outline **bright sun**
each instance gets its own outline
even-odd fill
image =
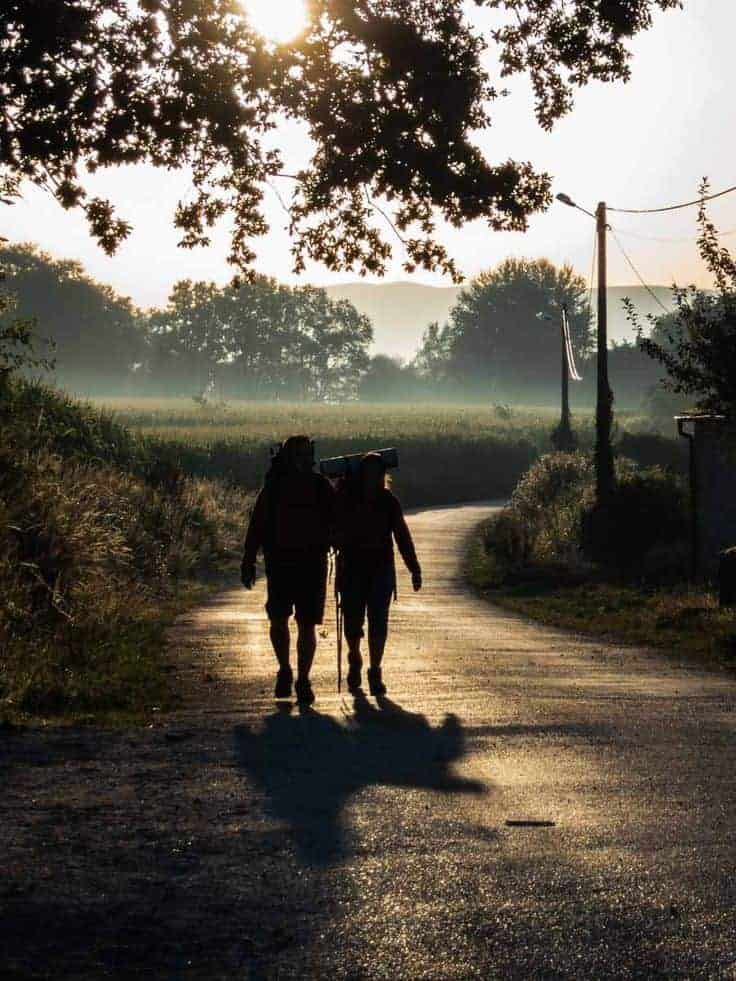
[[[249,21],[254,29],[264,37],[278,44],[285,43],[295,38],[308,25],[304,0],[242,0]]]

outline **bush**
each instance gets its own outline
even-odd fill
[[[581,452],[548,454],[537,461],[518,483],[509,505],[485,531],[485,548],[511,569],[532,563],[564,563],[570,570],[592,560],[600,564],[604,571],[655,580],[680,575],[684,572],[688,526],[688,500],[683,481],[662,468],[641,469],[632,461],[621,457],[616,461],[617,489],[605,513],[599,510],[595,501],[595,475],[592,457]]]
[[[616,451],[619,456],[633,460],[642,467],[658,467],[666,469],[676,474],[685,475],[688,470],[688,447],[686,442],[683,438],[674,439],[653,433],[640,433],[624,432],[621,437],[616,447]]]
[[[681,481],[661,468],[653,467],[643,471],[626,473],[619,481],[615,493],[603,514],[588,492],[585,496],[581,515],[582,543],[589,555],[598,561],[612,564],[616,569],[628,575],[637,574],[645,577],[648,553],[655,549],[660,550],[687,541],[688,527],[688,503],[686,491]],[[653,558],[649,563],[649,574],[654,570],[656,564]]]

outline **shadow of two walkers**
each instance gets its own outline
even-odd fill
[[[311,708],[296,711],[292,704],[281,704],[257,732],[242,724],[234,732],[237,759],[249,778],[264,792],[269,813],[288,824],[299,857],[308,864],[332,864],[347,854],[347,831],[342,817],[348,798],[365,788],[378,785],[433,790],[446,793],[481,794],[487,789],[484,784],[453,775],[450,767],[465,754],[464,733],[456,716],[449,714],[441,724],[433,728],[424,715],[408,712],[384,696],[374,705],[362,694],[358,694],[344,724]]]

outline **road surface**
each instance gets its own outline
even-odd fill
[[[499,611],[467,591],[461,567],[466,538],[489,509],[475,506],[425,511],[410,517],[427,586],[416,596],[402,574],[385,667],[389,696],[380,702],[335,693],[334,623],[326,622],[313,677],[318,698],[312,712],[275,704],[271,696],[274,673],[260,584],[252,594],[234,588],[180,620],[172,634],[170,657],[187,697],[174,716],[154,715],[149,729],[130,731],[53,730],[0,736],[4,786],[0,817],[9,831],[0,847],[0,963],[9,977],[456,979],[477,978],[736,978],[734,727],[736,723],[736,688],[732,677],[693,670],[656,655],[572,637]]]

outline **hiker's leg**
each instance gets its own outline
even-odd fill
[[[348,647],[348,659],[350,664],[354,664],[359,668],[362,663],[361,652],[361,641],[364,635],[364,628],[367,604],[366,586],[363,576],[359,574],[359,570],[353,569],[346,572],[341,593],[341,600],[344,628],[344,634]]]
[[[369,626],[368,641],[370,664],[372,668],[377,668],[381,667],[387,638],[387,632],[372,630]]]
[[[368,640],[370,663],[372,669],[377,669],[381,667],[387,638],[390,603],[394,592],[395,584],[395,572],[393,567],[388,567],[377,572],[372,581],[367,605],[368,619]]]
[[[355,694],[360,690],[362,683],[362,667],[361,644],[366,611],[366,599],[365,578],[360,568],[353,566],[345,569],[342,578],[341,598],[344,626],[344,634],[348,648],[348,661],[347,686],[349,691]]]
[[[312,665],[316,649],[316,627],[314,623],[307,623],[299,620],[298,625],[297,654],[298,678],[305,681],[308,679]]]
[[[288,621],[288,617],[271,619],[270,625],[270,639],[280,667],[282,669],[288,669],[290,662],[290,634]]]
[[[348,648],[348,656],[349,662],[358,664],[362,663],[361,646],[362,635],[361,634],[354,636],[346,637]]]
[[[383,681],[381,667],[387,638],[389,609],[395,586],[395,571],[392,564],[375,570],[372,575],[368,592],[367,612],[368,616],[368,639],[370,666],[367,673],[370,694],[379,697],[386,695],[386,687]]]

